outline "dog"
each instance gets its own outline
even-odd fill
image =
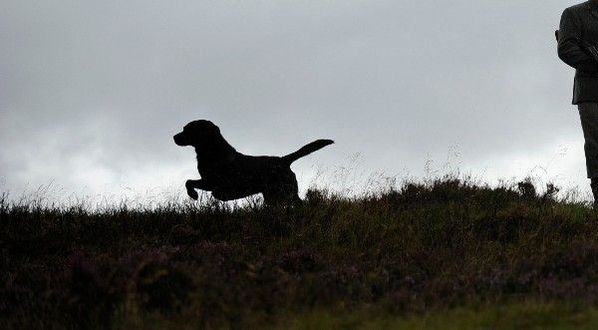
[[[245,155],[235,150],[223,137],[218,126],[207,120],[196,120],[185,125],[183,131],[174,136],[174,142],[179,146],[193,146],[196,152],[197,160],[197,169],[202,179],[196,180],[187,180],[185,186],[188,196],[195,200],[199,199],[196,189],[212,192],[212,196],[221,201],[228,201],[242,198],[259,193],[263,195],[264,203],[268,205],[277,205],[290,203],[295,204],[301,203],[298,193],[298,186],[295,174],[290,167],[293,162],[335,142],[327,139],[317,140],[306,145],[294,152],[282,157],[270,156],[255,156]]]

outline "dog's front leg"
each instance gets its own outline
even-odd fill
[[[185,184],[188,196],[197,201],[198,197],[198,192],[194,189],[198,189],[207,190],[207,188],[204,182],[200,179],[201,180],[187,180]]]

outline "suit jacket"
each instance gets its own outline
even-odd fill
[[[577,104],[587,102],[598,102],[598,61],[594,56],[598,57],[598,16],[598,3],[589,1],[565,9],[562,14],[560,24],[558,36],[558,54],[559,58],[572,67],[576,69],[573,92],[573,104]]]

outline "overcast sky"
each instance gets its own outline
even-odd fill
[[[197,177],[193,149],[177,147],[171,137],[189,121],[201,118],[212,120],[236,150],[249,154],[284,155],[317,138],[333,138],[337,143],[293,164],[302,191],[314,183],[351,190],[376,174],[401,178],[422,178],[458,170],[490,183],[533,175],[568,188],[578,186],[587,193],[581,128],[577,111],[571,104],[573,70],[557,59],[554,35],[563,9],[577,2],[552,0],[352,1],[156,1],[3,0],[0,4],[0,190],[18,194],[50,183],[66,194],[84,196],[144,194],[173,190],[182,194],[184,179]]]

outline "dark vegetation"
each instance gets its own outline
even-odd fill
[[[380,316],[404,317],[454,309],[525,302],[554,303],[584,308],[598,305],[598,214],[585,204],[556,200],[554,186],[541,193],[528,181],[510,186],[492,188],[453,178],[447,178],[431,182],[404,184],[401,188],[365,197],[347,198],[322,191],[309,191],[304,205],[294,209],[264,208],[253,202],[239,208],[217,203],[186,204],[174,203],[146,209],[121,206],[90,211],[83,207],[53,207],[34,202],[8,202],[5,198],[0,201],[0,328],[211,328],[280,325],[313,311]]]

